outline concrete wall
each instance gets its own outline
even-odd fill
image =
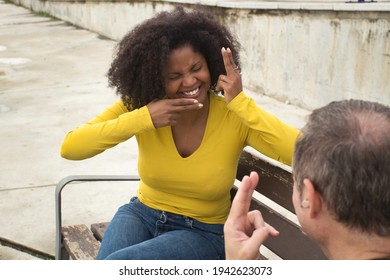
[[[229,26],[242,43],[242,72],[245,87],[257,94],[262,94],[309,109],[324,105],[333,100],[356,98],[375,101],[390,105],[390,1],[364,4],[329,3],[320,3],[316,1],[312,3],[247,1],[220,1],[204,0],[199,2],[210,7],[222,22]],[[41,11],[76,25],[96,32],[117,41],[132,27],[160,11],[170,9],[181,2],[189,6],[195,1],[114,1],[92,0],[81,1],[35,0],[11,0],[35,11]]]

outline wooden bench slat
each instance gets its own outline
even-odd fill
[[[66,226],[62,227],[63,243],[71,259],[75,260],[84,259],[88,260],[92,260],[96,259],[97,254],[99,250],[100,244],[95,238],[92,233],[87,226],[82,224],[83,225],[78,225]]]
[[[291,173],[277,166],[275,166],[267,162],[244,150],[241,154],[240,162],[238,168],[236,178],[241,181],[245,175],[249,175],[250,171],[256,171],[259,175],[260,179],[258,188],[256,190],[260,193],[291,212],[295,213],[292,201],[292,193],[293,181]]]
[[[104,234],[104,233],[107,227],[108,223],[109,222],[106,222],[102,223],[95,223],[91,225],[91,230],[94,236],[98,241],[102,241]]]

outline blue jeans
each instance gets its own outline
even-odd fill
[[[112,220],[106,229],[98,255],[96,259],[125,260],[172,260],[176,259],[187,260],[199,260],[212,259],[216,260],[225,258],[223,232],[223,224],[209,224],[203,223],[185,216],[170,213],[153,209],[141,203],[137,197],[133,197],[129,203],[120,207]]]

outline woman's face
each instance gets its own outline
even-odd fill
[[[188,45],[185,45],[172,51],[168,56],[167,75],[165,78],[165,88],[167,97],[172,99],[179,98],[189,98],[196,99],[203,104],[208,101],[207,94],[211,84],[211,79],[207,63],[203,55],[197,52],[194,52],[192,47]]]

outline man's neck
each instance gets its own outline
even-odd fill
[[[370,235],[356,231],[349,230],[344,227],[339,225],[337,228],[322,246],[324,252],[329,259],[349,259],[353,260],[364,259],[390,259],[390,237],[382,237],[375,235]]]

